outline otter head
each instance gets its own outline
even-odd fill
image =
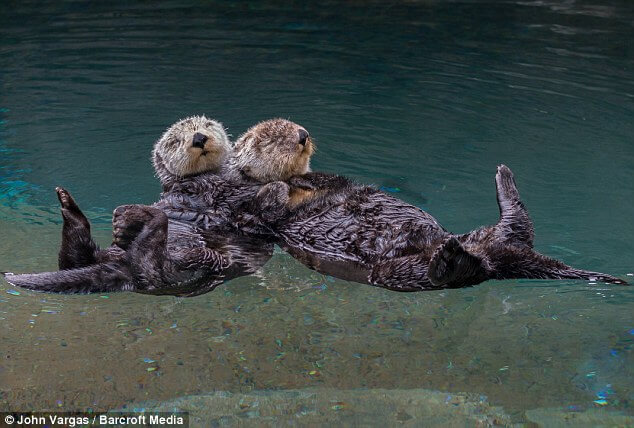
[[[236,142],[232,159],[232,167],[260,182],[268,182],[288,179],[292,176],[306,173],[310,171],[310,158],[314,151],[314,144],[307,131],[299,125],[284,119],[272,119],[257,124],[245,132]]]
[[[231,149],[227,135],[221,123],[202,116],[193,116],[178,121],[169,128],[165,132],[155,144],[153,151],[153,163],[157,174],[164,188],[180,178],[205,172],[218,172],[224,163]]]

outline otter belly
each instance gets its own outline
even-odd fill
[[[302,261],[306,260],[306,265],[314,264],[316,270],[327,268],[334,276],[342,277],[346,275],[339,266],[344,266],[347,262],[353,272],[370,269],[378,262],[400,257],[418,254],[430,257],[434,250],[449,234],[432,216],[416,207],[377,191],[361,196],[352,192],[342,203],[322,206],[312,211],[301,211],[293,218],[280,227],[278,231],[285,249]],[[351,273],[352,277],[358,278],[358,273]],[[332,273],[333,268],[338,274]]]
[[[339,258],[303,250],[299,248],[282,245],[283,249],[296,259],[311,269],[323,274],[333,276],[348,281],[352,281],[362,283],[370,283],[369,279],[372,269],[362,263],[356,261],[339,259]]]

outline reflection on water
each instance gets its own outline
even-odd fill
[[[498,162],[510,165],[536,225],[537,250],[573,265],[623,276],[632,272],[634,149],[632,145],[634,104],[633,57],[630,42],[634,12],[627,0],[596,3],[590,2],[369,2],[301,4],[164,1],[150,4],[65,2],[48,5],[30,1],[0,12],[0,232],[0,269],[17,272],[54,270],[61,223],[53,187],[68,187],[86,212],[101,243],[108,244],[111,211],[118,204],[152,202],[160,190],[149,161],[150,147],[166,126],[184,115],[204,113],[222,120],[234,137],[255,122],[272,116],[287,117],[307,127],[318,143],[313,169],[346,174],[426,209],[455,233],[497,220],[493,178]],[[209,294],[191,299],[123,294],[80,296],[41,295],[0,284],[1,351],[0,392],[2,409],[63,408],[104,409],[219,391],[252,394],[273,390],[417,389],[484,395],[514,421],[537,420],[538,409],[557,408],[573,413],[596,408],[632,413],[633,289],[577,282],[527,281],[490,282],[471,289],[403,294],[337,280],[310,271],[280,251],[257,276],[234,280]]]

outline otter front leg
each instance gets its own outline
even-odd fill
[[[349,184],[348,180],[341,176],[316,172],[311,172],[301,175],[293,176],[287,181],[290,186],[306,190],[333,190],[348,186]]]
[[[290,187],[285,183],[280,181],[267,184],[261,187],[256,196],[246,203],[243,208],[243,212],[234,223],[235,228],[244,232],[258,234],[266,234],[270,233],[273,226],[277,221],[281,220],[288,211]]]
[[[138,289],[148,291],[160,288],[166,288],[193,281],[200,281],[202,285],[209,281],[200,280],[198,271],[203,271],[207,274],[218,274],[228,267],[228,259],[218,251],[204,247],[174,247],[169,252],[167,247],[168,231],[168,219],[164,212],[152,207],[140,205],[128,205],[117,208],[117,216],[118,234],[130,238],[138,228],[142,229],[127,247],[126,256],[133,280]]]
[[[449,288],[460,288],[477,284],[487,279],[488,275],[483,261],[478,257],[466,251],[456,239],[452,237],[438,248],[430,259],[424,254],[405,256],[383,261],[374,266],[369,278],[370,283],[395,291],[419,291]]]
[[[286,183],[278,181],[267,184],[262,187],[256,196],[252,210],[253,213],[258,213],[259,218],[268,223],[272,223],[282,218],[283,214],[287,212],[288,208],[290,188]]]
[[[423,255],[414,255],[395,258],[379,262],[373,267],[368,279],[370,284],[388,289],[394,291],[409,292],[431,290],[442,287],[435,287],[429,280],[427,275],[428,269],[428,262]]]
[[[68,191],[60,187],[56,187],[56,193],[61,205],[61,211],[63,219],[62,240],[58,257],[59,270],[73,269],[92,265],[96,262],[99,249],[91,237],[91,231],[90,224],[88,220],[79,208]]]
[[[112,225],[113,227],[113,244],[125,250],[127,250],[135,239],[139,236],[144,227],[162,211],[142,205],[123,205],[116,208],[113,213]]]
[[[458,288],[477,284],[487,279],[488,275],[483,260],[477,256],[472,254],[465,250],[456,238],[452,237],[441,245],[437,249],[432,256],[429,263],[428,275],[429,281],[437,287],[450,288]]]

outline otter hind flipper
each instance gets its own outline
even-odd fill
[[[93,240],[91,234],[90,223],[67,190],[58,186],[55,190],[60,204],[63,221],[62,234],[62,240],[58,256],[58,267],[63,270],[83,267],[91,265],[95,263],[99,254],[99,248]]]
[[[514,180],[513,174],[507,166],[499,164],[495,178],[497,198],[500,214],[499,222],[495,226],[495,233],[501,240],[507,243],[518,246],[525,246],[529,248],[533,248],[534,234],[534,229],[532,221],[521,199]]]
[[[517,279],[521,278],[532,279],[575,279],[602,282],[614,284],[629,285],[626,281],[608,274],[580,269],[569,266],[561,261],[543,255],[529,248],[504,245],[492,245],[486,249],[488,262],[492,272],[491,279]]]
[[[460,287],[477,284],[486,278],[487,273],[482,259],[477,256],[472,254],[465,250],[457,239],[452,237],[440,246],[434,253],[429,263],[428,276],[431,283],[436,286],[443,286],[449,288]]]
[[[4,274],[5,280],[12,285],[36,291],[57,293],[76,294],[98,292],[125,291],[131,288],[127,272],[115,264],[109,263],[105,264],[98,264],[87,267],[59,271],[28,274],[14,274],[8,273]]]
[[[56,193],[62,210],[62,214],[64,218],[71,222],[80,224],[85,227],[89,229],[90,225],[87,219],[74,200],[70,194],[67,190],[61,187],[56,187]]]

